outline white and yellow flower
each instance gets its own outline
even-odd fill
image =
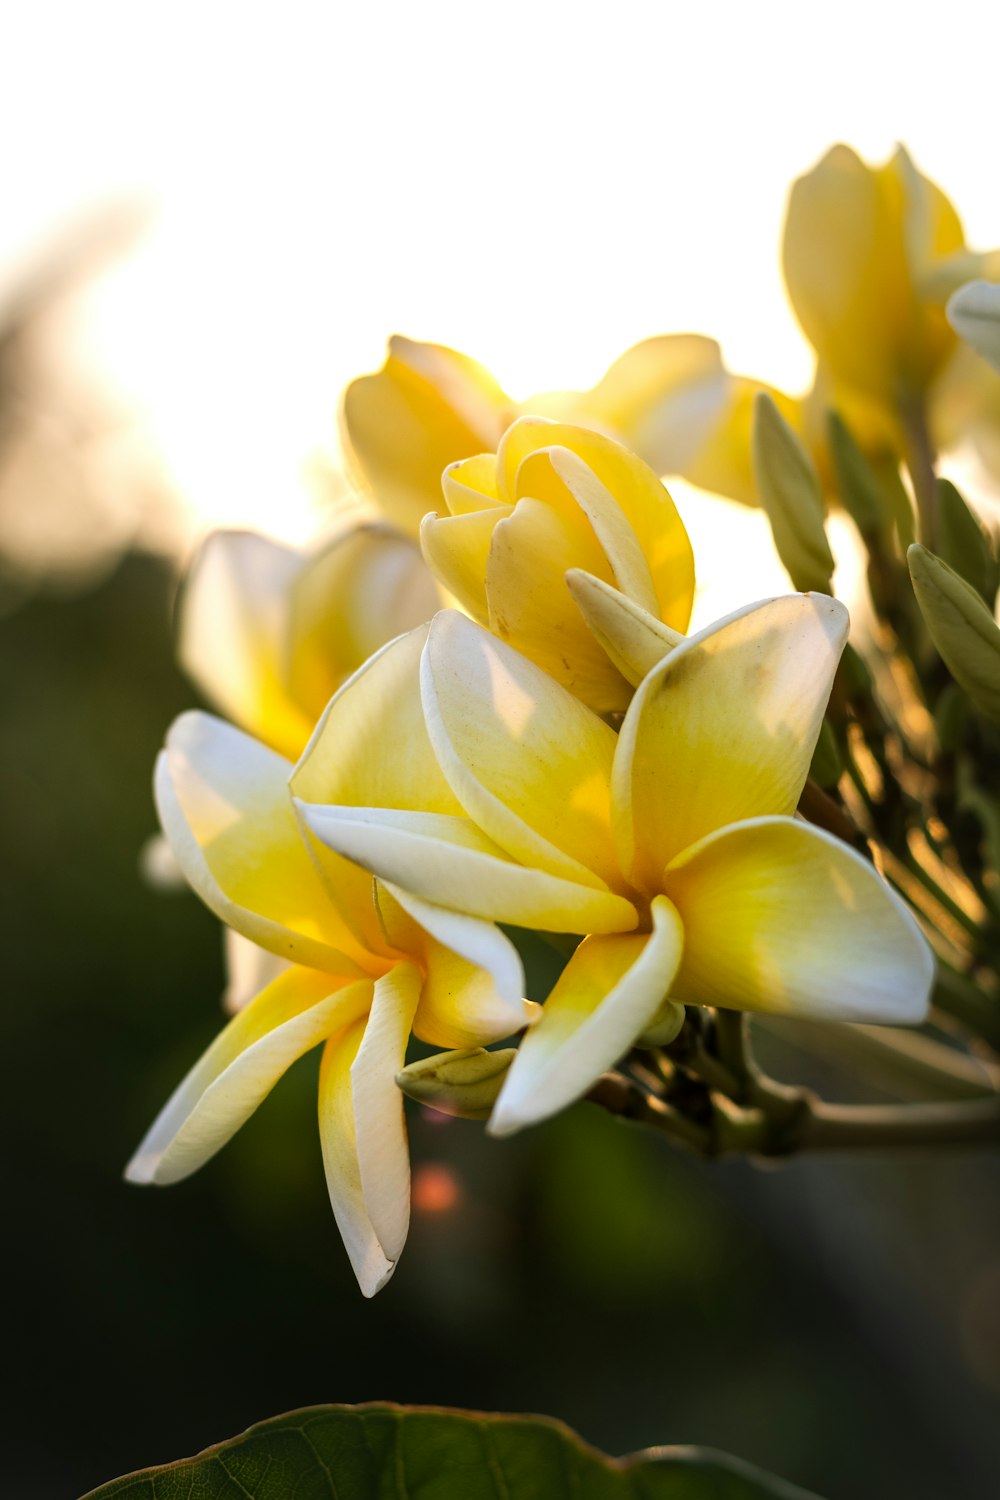
[[[346,526],[321,546],[301,551],[258,533],[222,530],[208,536],[191,566],[180,597],[178,650],[181,665],[210,702],[237,725],[283,754],[297,758],[331,695],[372,653],[398,635],[428,620],[441,602],[415,543],[386,525],[368,522]]]
[[[242,1006],[167,1102],[126,1170],[132,1182],[168,1184],[188,1176],[225,1144],[299,1055],[323,1043],[318,1122],[332,1208],[363,1292],[372,1296],[391,1276],[406,1238],[409,1209],[409,1166],[401,1095],[395,1083],[411,1032],[440,1048],[465,1048],[493,1042],[522,1028],[532,1015],[522,998],[523,974],[515,948],[496,927],[377,884],[366,871],[322,847],[315,859],[293,810],[289,783],[310,800],[338,794],[344,770],[373,802],[385,796],[387,767],[377,753],[389,711],[397,728],[398,682],[415,678],[425,632],[415,631],[378,653],[331,704],[299,769],[246,734],[207,714],[187,713],[174,723],[157,765],[155,785],[162,826],[184,873],[204,902],[236,933],[272,957],[263,988]],[[433,786],[406,780],[410,756],[398,753],[391,760],[398,806],[434,795]],[[418,713],[405,730],[415,749],[426,734]],[[365,706],[365,736],[358,738],[354,718],[359,702]]]
[[[421,529],[421,543],[430,568],[471,617],[514,646],[598,712],[623,711],[633,690],[586,624],[566,573],[580,569],[617,591],[675,637],[688,626],[694,589],[694,566],[689,539],[670,496],[651,468],[617,442],[588,429],[527,416],[514,423],[501,439],[496,454],[483,454],[448,466],[441,482],[450,514],[426,516]]]
[[[420,900],[476,918],[584,936],[512,1065],[493,1116],[493,1132],[504,1134],[555,1112],[577,1098],[652,1025],[662,1027],[683,1003],[833,1019],[912,1023],[925,1016],[933,971],[930,949],[903,904],[858,853],[794,816],[849,623],[843,606],[824,596],[796,595],[751,606],[673,647],[642,681],[618,734],[531,661],[456,612],[443,612],[432,624],[421,658],[421,702],[427,733],[418,774],[435,793],[417,803],[397,788],[398,764],[387,760],[384,795],[373,802],[345,773],[333,798],[304,797],[301,813],[318,840]],[[352,707],[359,724],[370,711],[360,696]]]

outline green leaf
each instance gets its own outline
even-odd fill
[[[691,1448],[654,1449],[616,1462],[583,1444],[565,1425],[551,1419],[459,1412],[379,1403],[361,1406],[326,1406],[303,1409],[265,1422],[193,1458],[119,1479],[92,1492],[84,1500],[521,1500],[816,1500],[806,1493],[719,1453]]]
[[[753,470],[760,503],[767,514],[778,554],[797,590],[829,593],[835,564],[825,533],[822,491],[815,467],[802,443],[767,392],[759,392],[754,401],[751,439]]]

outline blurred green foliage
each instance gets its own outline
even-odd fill
[[[585,1105],[510,1142],[488,1141],[479,1125],[411,1111],[417,1209],[403,1262],[389,1287],[369,1304],[359,1296],[326,1201],[314,1115],[316,1057],[303,1060],[221,1156],[191,1181],[167,1190],[127,1188],[120,1170],[156,1109],[220,1024],[221,942],[217,924],[190,894],[160,895],[140,882],[137,854],[155,824],[149,787],[153,757],[171,716],[194,699],[172,664],[169,571],[146,557],[130,557],[100,590],[74,601],[39,596],[0,624],[0,761],[5,872],[3,1021],[6,1256],[5,1366],[14,1376],[5,1406],[5,1492],[38,1500],[65,1500],[121,1472],[195,1451],[278,1411],[323,1401],[392,1400],[553,1414],[611,1453],[674,1441],[722,1448],[833,1500],[931,1500],[1000,1487],[1000,1459],[993,1443],[1000,1392],[1000,1210],[996,1154],[800,1161],[778,1169],[697,1162]],[[835,1093],[837,1077],[789,1050],[787,1066]]]

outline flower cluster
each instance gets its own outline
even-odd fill
[[[862,838],[849,845],[813,816],[807,794],[821,739],[844,728],[829,706],[849,631],[848,611],[826,591],[833,567],[823,531],[824,497],[847,461],[877,489],[878,463],[906,459],[960,347],[943,307],[961,281],[992,274],[993,261],[967,252],[954,210],[901,153],[877,171],[839,147],[791,192],[784,261],[792,303],[818,354],[815,389],[801,402],[728,372],[710,339],[654,338],[626,353],[592,391],[547,393],[517,407],[480,365],[450,350],[394,339],[385,368],[349,387],[342,410],[347,450],[384,521],[348,527],[308,556],[248,534],[213,537],[196,561],[182,598],[181,656],[192,677],[229,719],[186,713],[171,727],[155,776],[163,832],[189,883],[235,936],[242,976],[235,1016],[163,1109],[127,1170],[131,1181],[170,1183],[192,1172],[232,1135],[296,1058],[322,1043],[318,1115],[330,1200],[362,1289],[369,1296],[392,1274],[408,1230],[408,1164],[402,1090],[481,1119],[499,1136],[537,1122],[584,1096],[634,1048],[669,1048],[692,1014],[741,1012],[908,1025],[924,1020],[934,977],[933,953],[911,909],[882,876]],[[695,579],[688,534],[660,476],[668,472],[766,508],[799,593],[754,603],[688,636]],[[560,935],[569,959],[543,1006],[528,1004],[516,929]],[[989,290],[957,297],[954,326],[993,352],[997,317]],[[450,1053],[404,1073],[410,1034]],[[996,380],[984,364],[970,384]],[[508,1037],[517,1049],[481,1051]]]

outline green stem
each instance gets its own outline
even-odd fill
[[[807,1110],[797,1148],[807,1150],[868,1149],[1000,1143],[1000,1096],[959,1102],[871,1106],[838,1105],[816,1100]]]
[[[937,530],[937,500],[934,450],[929,431],[925,404],[921,398],[916,398],[902,404],[900,410],[905,449],[905,463],[914,489],[920,525],[920,540],[928,547],[934,550]]]

